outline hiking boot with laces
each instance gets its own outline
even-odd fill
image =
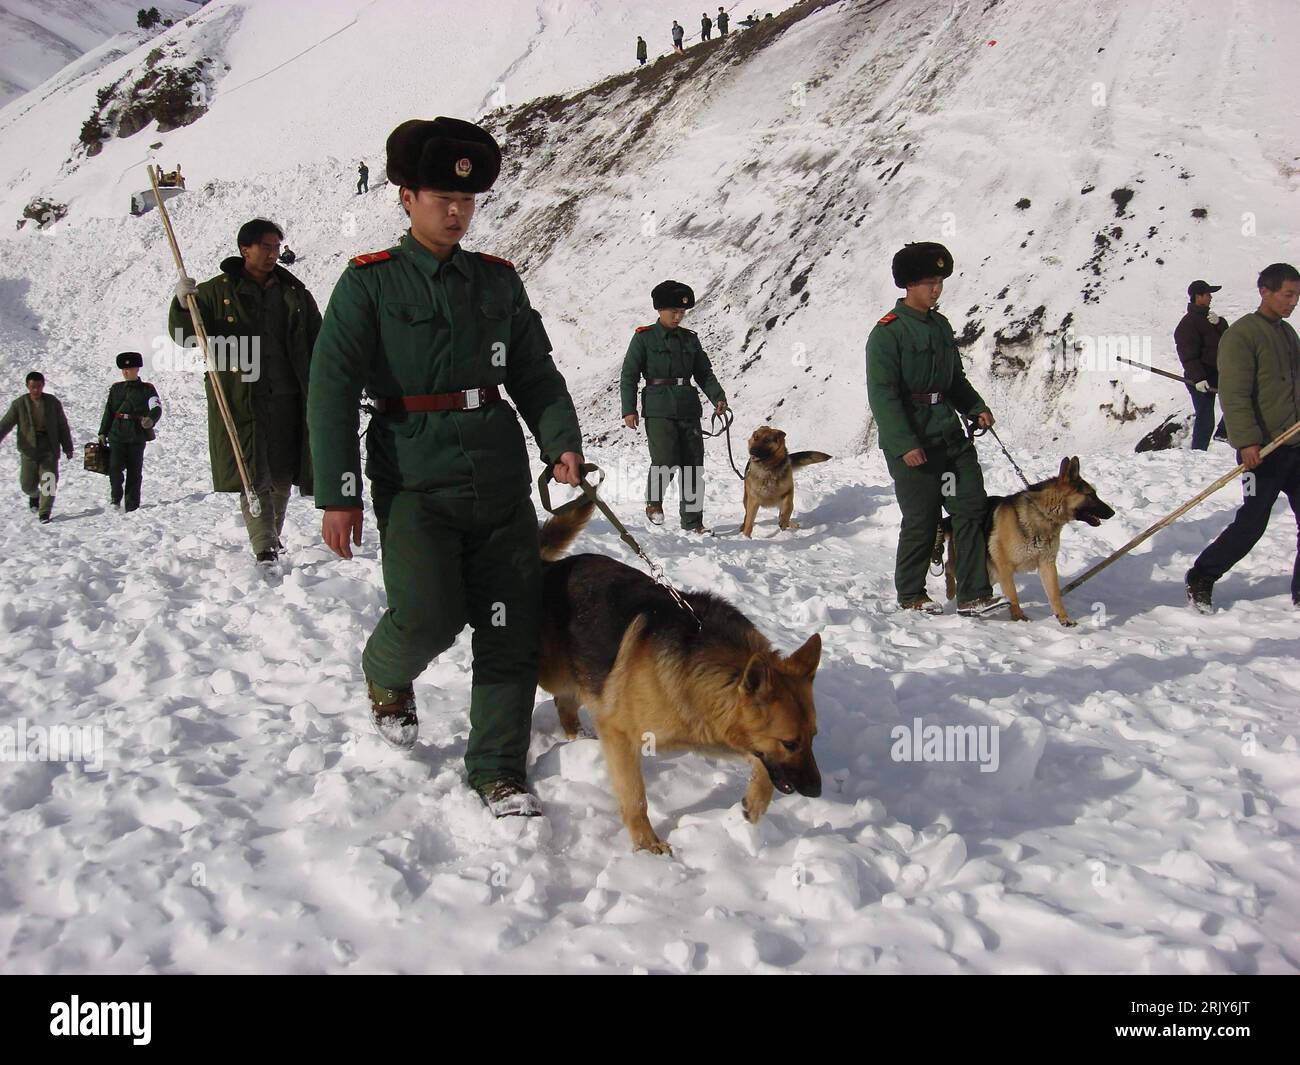
[[[933,600],[927,594],[916,598],[899,602],[899,608],[903,610],[918,611],[930,615],[943,615],[943,606]]]
[[[418,737],[418,718],[413,689],[389,689],[368,681],[367,687],[371,705],[370,714],[371,721],[378,736],[395,749],[409,751],[415,744]]]
[[[957,613],[962,616],[971,617],[983,617],[1008,604],[1007,600],[998,596],[989,595],[965,601],[959,603]]]
[[[664,525],[664,512],[662,507],[652,504],[648,504],[646,508],[646,517],[653,525],[660,526]]]
[[[519,816],[530,817],[541,816],[543,812],[539,800],[518,781],[508,778],[504,778],[478,785],[475,789],[484,803],[495,817]]]

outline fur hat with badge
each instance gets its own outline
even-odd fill
[[[441,116],[431,120],[412,119],[402,123],[391,132],[386,143],[388,181],[392,184],[417,190],[425,188],[464,193],[482,193],[491,188],[500,173],[501,151],[495,139],[484,129],[470,122]]]
[[[892,276],[897,287],[904,288],[931,277],[947,278],[953,273],[953,260],[947,248],[941,244],[933,242],[907,243],[892,259]]]
[[[655,286],[652,290],[653,309],[689,309],[694,307],[695,299],[693,291],[689,286],[674,280],[666,280]]]
[[[137,352],[121,352],[116,357],[116,364],[119,369],[132,368],[130,367],[143,368],[143,359],[141,353]]]

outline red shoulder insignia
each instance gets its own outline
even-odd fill
[[[889,312],[879,320],[877,324],[882,325],[887,325],[898,319],[897,318],[897,314],[893,312]]]
[[[635,328],[635,333],[642,333],[649,330],[653,328],[653,325],[644,325]]]
[[[480,258],[489,262],[497,263],[508,267],[513,270],[517,269],[513,263],[506,259],[485,253],[479,252],[478,254]]]
[[[355,256],[351,261],[353,265],[360,266],[365,266],[373,263],[387,260],[393,257],[391,252],[386,250],[363,254]]]

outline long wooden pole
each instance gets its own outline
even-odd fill
[[[209,342],[195,294],[188,294],[185,303],[190,315],[195,334],[198,338],[203,352],[206,370],[224,426],[228,435],[243,489],[246,505],[250,514],[255,517],[260,516],[260,502],[251,485],[251,480],[218,370],[210,351]],[[156,168],[152,165],[146,165],[156,202],[180,277],[187,277],[180,251],[169,216],[160,193]]]
[[[1062,590],[1063,595],[1075,589],[1119,558],[1164,528],[1212,494],[1246,471],[1245,465],[1241,464],[1217,480],[1173,512],[1150,527],[1102,561],[1066,585]],[[1297,422],[1261,450],[1261,460],[1300,432],[1300,422]]]
[[[1127,363],[1134,366],[1155,374],[1190,385],[1195,384],[1185,377],[1180,375],[1125,358],[1119,356],[1115,356],[1117,361]],[[1208,391],[1212,393],[1218,393],[1218,388],[1211,387]]]

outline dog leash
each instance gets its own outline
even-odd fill
[[[1005,456],[1009,460],[1027,489],[1031,487],[1030,483],[1020,467],[1002,442],[995,429],[990,426],[987,431],[991,433]]]
[[[1017,473],[1027,489],[1031,486],[1021,468],[1000,439],[996,431],[992,426],[984,427],[979,427],[976,420],[965,420],[968,439],[973,441],[976,437],[991,433],[1000,448]]]
[[[701,430],[703,437],[712,438],[725,433],[729,463],[740,480],[744,481],[745,475],[736,466],[732,453],[731,435],[730,431],[734,418],[729,406],[720,414],[716,412],[711,416],[710,425],[710,431]],[[720,430],[713,428],[720,418],[724,427]]]
[[[549,491],[549,482],[554,479],[552,466],[546,467],[539,476],[537,484],[540,498],[544,509],[553,516],[561,516],[582,505],[584,498],[595,506],[617,530],[623,543],[645,563],[653,580],[667,591],[676,604],[688,614],[698,630],[702,630],[702,624],[691,606],[681,593],[668,582],[661,566],[647,556],[636,540],[596,491],[605,478],[604,472],[595,463],[583,463],[579,469],[579,487],[583,495],[552,509]],[[588,473],[600,473],[595,485],[590,484],[586,479]]]

